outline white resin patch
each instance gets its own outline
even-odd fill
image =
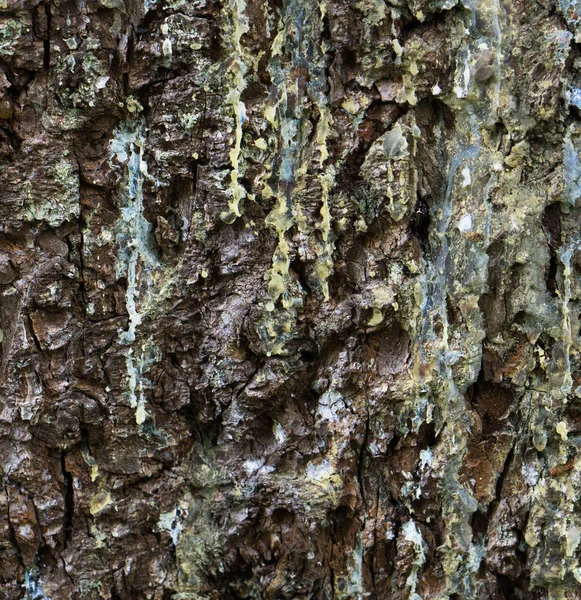
[[[457,227],[461,232],[467,232],[472,230],[472,216],[469,214],[464,214],[458,222]]]

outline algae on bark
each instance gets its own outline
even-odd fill
[[[579,15],[575,1],[433,0],[191,0],[123,1],[6,0],[0,3],[0,345],[0,453],[3,482],[0,492],[0,588],[4,598],[156,599],[581,598],[580,335],[581,296]]]

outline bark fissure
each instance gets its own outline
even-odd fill
[[[63,478],[63,496],[64,512],[63,517],[64,539],[64,547],[66,550],[68,542],[71,538],[73,531],[74,503],[74,491],[72,474],[66,469],[66,452],[62,451],[60,457],[60,465]]]

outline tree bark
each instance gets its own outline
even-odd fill
[[[573,0],[0,0],[0,470],[0,596],[5,599],[208,600],[269,599],[581,599],[581,376],[579,351],[581,146],[581,11]]]

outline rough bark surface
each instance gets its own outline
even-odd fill
[[[0,597],[12,599],[156,599],[581,599],[581,374],[579,357],[581,144],[581,6],[574,0],[62,0],[0,0],[0,470]]]

